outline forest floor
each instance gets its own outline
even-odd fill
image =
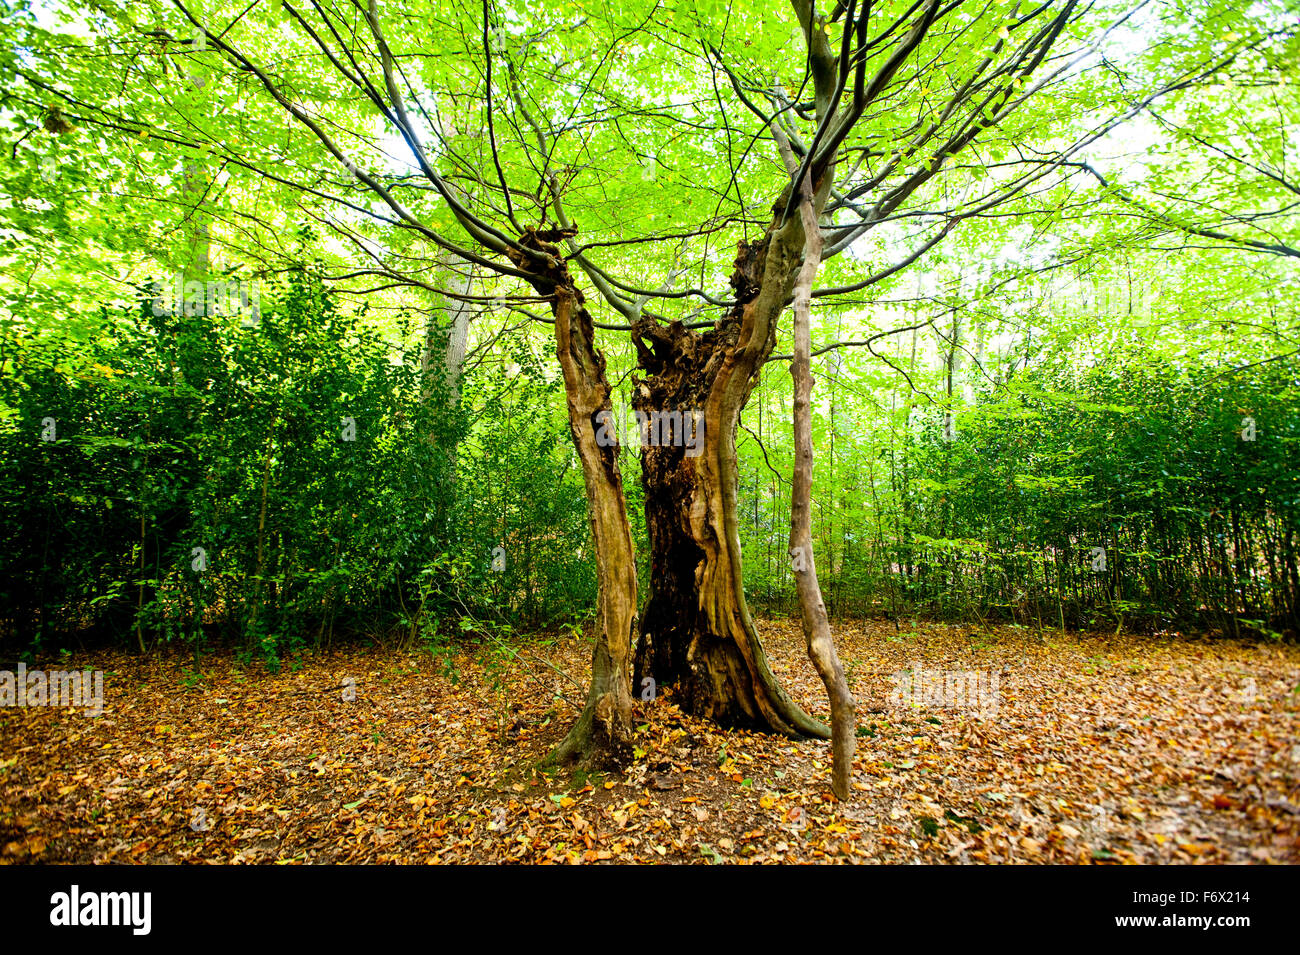
[[[94,718],[77,709],[0,707],[0,863],[358,862],[769,862],[1294,863],[1300,860],[1300,647],[1176,636],[1142,637],[918,625],[899,634],[887,621],[849,621],[835,626],[837,645],[859,703],[859,737],[853,798],[837,804],[828,793],[830,744],[721,729],[680,712],[667,691],[636,705],[637,759],[623,774],[574,776],[536,768],[569,726],[582,693],[542,660],[586,683],[591,643],[574,637],[524,640],[524,661],[502,666],[499,654],[462,655],[451,680],[432,655],[360,647],[310,654],[275,675],[226,653],[204,658],[197,673],[191,658],[147,659],[116,653],[80,657],[52,668],[103,668],[105,712]],[[775,673],[793,697],[825,720],[829,711],[796,621],[766,620],[759,624]]]

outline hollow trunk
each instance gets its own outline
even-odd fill
[[[554,754],[563,763],[581,763],[593,769],[617,768],[630,760],[633,728],[629,670],[631,636],[636,623],[637,593],[636,564],[616,445],[597,440],[599,414],[611,412],[604,356],[594,348],[592,319],[553,242],[560,234],[528,231],[523,242],[552,256],[545,267],[523,256],[512,257],[517,266],[530,270],[530,282],[539,293],[549,297],[555,321],[557,353],[564,379],[571,436],[582,467],[598,573],[597,627],[590,687],[583,711]]]
[[[650,435],[659,444],[642,443],[642,468],[650,548],[650,590],[634,660],[634,684],[648,677],[674,687],[677,701],[688,711],[727,725],[767,729],[793,736],[829,736],[827,728],[806,713],[776,684],[745,601],[736,507],[738,488],[735,434],[741,412],[774,345],[777,319],[790,293],[802,251],[803,231],[796,217],[781,226],[774,222],[763,239],[751,246],[741,242],[731,282],[737,302],[712,329],[700,334],[677,323],[662,325],[645,318],[633,332],[640,368],[648,374],[636,384],[633,407],[653,423],[655,414],[679,412],[686,421],[697,411],[699,420],[680,442],[667,442],[662,432]]]

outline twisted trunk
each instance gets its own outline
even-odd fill
[[[772,730],[793,736],[829,736],[827,728],[804,712],[776,683],[745,601],[736,509],[738,487],[735,434],[741,412],[775,343],[776,321],[793,287],[802,252],[803,230],[797,217],[780,224],[778,211],[764,238],[751,246],[741,242],[731,282],[737,303],[712,329],[700,334],[675,323],[664,326],[647,319],[639,322],[634,334],[639,366],[647,375],[637,382],[633,406],[643,414],[699,411],[703,429],[699,449],[676,445],[642,446],[642,466],[650,556],[651,587],[635,657],[634,683],[651,676],[659,685],[672,685],[683,709],[724,724]]]
[[[597,441],[598,414],[611,411],[604,355],[594,348],[592,319],[555,246],[550,243],[564,236],[557,232],[528,231],[522,238],[524,244],[551,255],[544,267],[521,255],[511,257],[516,266],[530,270],[530,282],[539,293],[549,297],[555,324],[557,354],[564,379],[571,436],[582,467],[599,580],[596,644],[593,654],[591,684],[583,711],[554,754],[563,762],[584,764],[594,769],[617,768],[630,760],[632,732],[629,656],[637,606],[636,564],[616,446]]]

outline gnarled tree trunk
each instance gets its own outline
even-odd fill
[[[702,453],[692,454],[686,446],[642,446],[646,517],[651,549],[651,588],[635,656],[634,684],[646,677],[674,687],[683,709],[728,725],[768,729],[794,736],[829,736],[827,728],[806,713],[776,684],[744,598],[736,504],[738,488],[735,434],[741,412],[775,343],[776,321],[792,289],[802,252],[804,229],[796,216],[781,224],[779,211],[763,239],[752,245],[740,244],[732,279],[737,303],[712,329],[701,334],[675,323],[665,326],[648,319],[639,322],[634,337],[644,378],[637,382],[633,404],[641,413],[699,410],[703,424]]]
[[[604,356],[594,348],[592,319],[555,246],[548,243],[562,236],[558,233],[529,231],[522,237],[524,244],[550,254],[547,266],[541,270],[536,261],[514,256],[515,264],[530,271],[530,281],[540,294],[549,296],[555,323],[557,354],[563,375],[571,434],[582,467],[599,580],[596,644],[593,654],[591,682],[587,700],[577,721],[554,754],[563,762],[579,762],[594,768],[618,768],[631,758],[632,723],[629,666],[632,633],[636,623],[637,587],[635,557],[618,459],[618,446],[597,441],[598,415],[611,412]]]

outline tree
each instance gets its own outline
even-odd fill
[[[138,27],[122,7],[94,6],[105,27],[112,16],[116,67],[141,80],[146,66],[131,59],[143,46],[163,65],[177,57],[223,67],[201,90],[207,109],[161,96],[113,104],[99,59],[78,57],[59,76],[17,61],[7,65],[33,91],[18,104],[30,113],[56,108],[76,123],[196,154],[304,204],[338,239],[363,254],[369,267],[340,273],[475,297],[434,284],[431,263],[448,254],[514,284],[511,306],[553,326],[574,446],[582,466],[600,576],[597,644],[588,704],[560,752],[567,757],[617,762],[630,737],[629,663],[636,626],[637,586],[617,445],[597,441],[598,418],[611,412],[605,359],[595,343],[595,328],[631,332],[641,373],[633,406],[648,416],[699,412],[703,453],[687,454],[683,442],[643,445],[641,459],[650,542],[651,587],[636,649],[634,679],[673,685],[685,707],[722,721],[799,734],[827,733],[776,684],[745,602],[737,521],[736,429],[755,382],[774,350],[812,238],[828,285],[808,290],[809,302],[841,303],[917,263],[961,225],[1061,176],[1071,156],[1126,117],[1108,114],[1075,140],[1056,141],[1071,105],[1065,86],[1089,64],[1102,40],[1133,14],[1128,4],[919,2],[841,3],[826,11],[805,0],[776,9],[730,11],[712,1],[667,12],[655,3],[595,12],[507,3],[406,8],[381,14],[377,1],[204,9],[176,0],[174,14],[145,6],[152,23]],[[229,216],[262,241],[275,234],[275,225],[235,208]],[[592,314],[571,264],[617,318],[609,323]],[[810,237],[799,207],[806,187],[820,235]],[[791,175],[771,142],[786,136],[798,166]],[[743,228],[733,257],[715,245],[720,232]],[[684,94],[674,103],[655,86],[669,77]],[[410,159],[400,164],[388,156],[398,142]],[[674,191],[666,196],[656,180],[672,174]],[[546,304],[550,316],[528,312],[534,300]],[[833,342],[807,356],[859,343]],[[699,283],[676,288],[688,270]],[[708,292],[726,280],[730,293]]]

